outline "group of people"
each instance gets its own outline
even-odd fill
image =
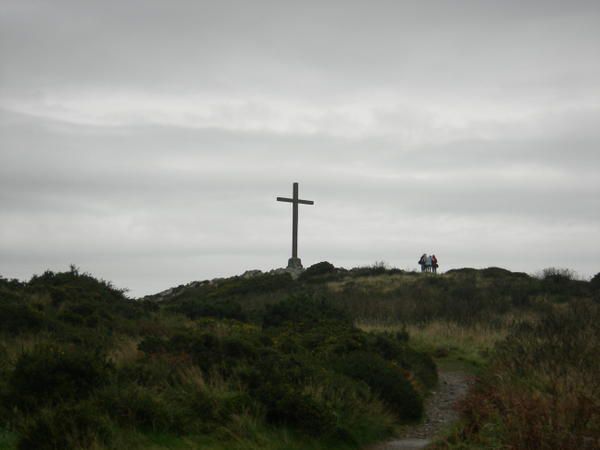
[[[427,272],[436,273],[438,266],[438,260],[434,254],[428,255],[424,253],[421,257],[418,263],[421,267],[421,272]]]

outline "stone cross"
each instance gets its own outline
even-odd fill
[[[299,199],[298,192],[298,182],[293,182],[293,198],[277,197],[277,201],[293,203],[292,239],[292,256],[288,262],[288,268],[302,268],[301,260],[297,257],[298,227],[298,204],[314,205],[314,201]]]

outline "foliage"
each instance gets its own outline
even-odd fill
[[[590,280],[590,284],[593,290],[596,291],[600,291],[600,272],[599,272]]]
[[[27,332],[32,332],[41,330],[45,325],[45,321],[43,315],[39,312],[27,305],[9,302],[2,302],[0,305],[0,329],[12,334],[17,334]]]
[[[238,417],[249,416],[263,427],[286,428],[304,437],[356,446],[391,433],[394,419],[382,404],[380,387],[338,369],[340,357],[348,351],[359,350],[378,355],[386,385],[397,390],[396,385],[425,390],[436,376],[431,360],[410,349],[407,337],[370,336],[355,327],[352,318],[322,295],[302,288],[302,281],[295,282],[287,275],[264,275],[197,284],[174,291],[175,299],[162,303],[132,301],[111,285],[73,268],[65,273],[46,272],[27,283],[0,282],[2,317],[9,325],[2,330],[10,345],[0,352],[1,425],[17,433],[18,448],[100,448],[115,445],[124,430],[180,436],[216,436],[236,427]],[[422,408],[420,394],[415,394],[395,418],[404,421],[412,404],[418,416]],[[322,264],[314,269],[314,276],[324,276],[331,268]]]
[[[392,270],[384,264],[350,270],[338,269],[324,261],[311,267],[296,281],[285,272],[192,283],[142,301],[127,298],[124,292],[75,268],[63,273],[46,272],[26,282],[0,279],[0,430],[6,430],[6,442],[18,441],[19,448],[161,448],[169,445],[148,442],[186,442],[204,448],[219,442],[222,448],[272,448],[264,436],[278,436],[284,442],[277,448],[357,448],[391,434],[396,424],[417,420],[423,412],[423,399],[437,382],[437,370],[430,354],[437,356],[449,339],[429,347],[411,336],[435,323],[452,324],[453,329],[474,329],[483,323],[488,331],[504,329],[511,318],[535,317],[539,325],[524,326],[494,353],[491,376],[484,379],[474,399],[485,411],[476,410],[478,419],[470,418],[464,436],[486,440],[480,429],[494,423],[502,440],[511,428],[535,436],[534,431],[513,425],[511,420],[523,420],[540,430],[553,420],[563,432],[578,416],[584,438],[594,429],[597,388],[592,376],[599,369],[589,356],[597,352],[597,315],[589,300],[597,297],[597,276],[589,283],[561,273],[538,278],[497,268],[456,270],[440,276]],[[355,323],[390,325],[389,332],[366,332]],[[519,413],[521,403],[537,413],[542,423]],[[554,403],[561,405],[562,413],[542,420]],[[494,382],[496,374],[507,380],[505,384]]]
[[[334,265],[326,261],[322,261],[324,262],[317,263],[307,268],[300,276],[300,281],[309,281],[313,282],[318,281],[322,281],[335,275],[337,271]]]
[[[590,302],[570,303],[567,308],[555,309],[547,314],[538,323],[521,325],[512,335],[497,348],[489,369],[463,404],[465,423],[446,443],[439,444],[437,448],[447,448],[457,443],[465,441],[485,447],[541,449],[552,448],[570,449],[597,448],[600,444],[600,382],[597,375],[600,371],[600,310],[598,304]]]
[[[111,365],[100,355],[91,353],[83,349],[75,348],[47,346],[38,346],[30,352],[22,354],[9,378],[7,396],[10,404],[26,412],[33,412],[44,406],[54,406],[64,402],[86,399],[94,389],[106,384],[110,375]]]
[[[303,296],[290,297],[287,301],[266,306],[262,321],[265,328],[287,325],[300,324],[306,324],[310,327],[314,324],[324,320],[344,320],[350,322],[350,318],[340,310],[335,307],[326,298],[314,298]]]
[[[407,420],[416,420],[420,418],[423,412],[423,406],[422,401],[417,392],[400,368],[385,360],[380,355],[364,352],[354,352],[339,358],[336,365],[338,371],[346,375],[364,382],[386,402],[400,418]]]
[[[47,450],[70,449],[86,449],[98,444],[109,443],[111,434],[110,425],[105,416],[98,415],[98,411],[89,403],[82,402],[75,404],[62,404],[52,409],[44,409],[28,420],[22,430],[18,443],[18,450]]]

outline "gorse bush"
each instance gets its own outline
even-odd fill
[[[2,302],[0,305],[0,328],[6,333],[17,334],[27,332],[34,332],[44,329],[47,323],[42,313],[27,305],[13,303],[11,302]]]
[[[239,303],[229,299],[216,301],[209,299],[199,299],[195,300],[187,300],[177,305],[172,311],[181,313],[194,320],[200,318],[209,317],[223,319],[229,319],[244,320],[248,317]]]
[[[407,374],[403,373],[402,369],[387,361],[377,354],[362,352],[353,352],[338,359],[335,364],[338,371],[349,377],[365,382],[375,392],[380,395],[383,401],[388,404],[399,417],[406,420],[416,420],[422,417],[423,409],[422,399],[408,379]]]
[[[299,276],[302,281],[321,281],[332,278],[337,272],[336,268],[330,262],[324,261],[313,265],[309,267]]]
[[[18,445],[18,450],[52,450],[75,449],[86,449],[95,446],[109,443],[111,438],[110,424],[107,417],[100,415],[97,409],[88,402],[81,402],[76,404],[63,404],[51,409],[43,409],[27,421],[22,430]]]
[[[303,296],[290,297],[287,301],[266,306],[262,319],[263,327],[267,328],[288,325],[305,325],[310,328],[319,323],[326,320],[345,321],[350,322],[350,318],[341,310],[335,307],[331,302],[324,298],[318,298]]]
[[[94,390],[108,382],[112,366],[102,356],[74,347],[39,346],[31,351],[23,354],[18,360],[14,370],[9,377],[7,396],[10,404],[26,412],[33,412],[44,406],[54,406],[60,403],[83,400],[89,397]]]

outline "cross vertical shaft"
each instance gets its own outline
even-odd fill
[[[298,234],[298,183],[294,181],[293,186],[293,203],[292,238],[292,258],[297,258]]]
[[[292,256],[288,263],[288,268],[301,269],[302,267],[301,261],[298,257],[298,204],[314,205],[314,202],[309,200],[303,200],[299,199],[299,193],[298,182],[293,182],[293,194],[292,198],[277,197],[277,201],[292,203],[293,208],[292,211]]]

